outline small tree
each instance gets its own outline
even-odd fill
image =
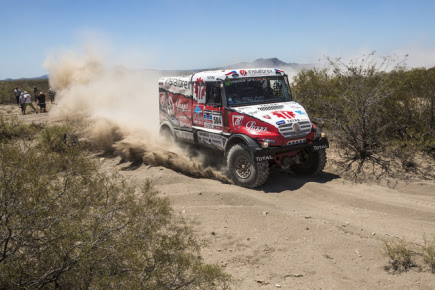
[[[342,164],[344,173],[353,179],[362,179],[368,172],[377,176],[387,173],[391,173],[394,152],[391,152],[391,143],[392,132],[396,129],[397,123],[391,116],[391,106],[387,103],[397,88],[392,79],[392,74],[387,72],[394,61],[390,58],[386,57],[377,62],[373,53],[345,64],[341,59],[327,58],[331,69],[320,71],[314,70],[310,73],[304,72],[295,78],[294,86],[296,99],[305,105],[308,104],[307,109],[311,111],[310,103],[314,105],[314,120],[319,120],[331,134],[331,139],[337,147],[342,158]]]

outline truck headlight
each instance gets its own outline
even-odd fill
[[[325,138],[326,137],[326,133],[322,132],[321,134],[321,138]]]
[[[269,142],[265,141],[266,142],[262,142],[261,145],[262,148],[268,148],[269,144]]]

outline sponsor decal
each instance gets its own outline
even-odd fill
[[[215,78],[215,76],[207,76],[207,79],[211,79],[214,80]]]
[[[198,116],[202,111],[202,110],[199,106],[199,105],[198,103],[194,111]]]
[[[318,146],[313,146],[313,148],[316,152],[318,150],[330,148],[329,147],[328,145],[320,145]]]
[[[175,132],[178,138],[189,140],[193,141],[194,140],[193,135],[193,133],[180,131],[176,130],[176,132]]]
[[[167,107],[166,107],[168,115],[173,116],[175,115],[175,108],[172,97],[170,95],[167,100]]]
[[[272,112],[272,114],[279,118],[287,119],[291,119],[295,118],[295,113],[290,111],[274,111],[276,112]]]
[[[198,102],[203,103],[205,103],[206,87],[204,81],[203,82],[202,78],[197,78],[194,88],[196,96]]]
[[[176,105],[176,110],[179,111],[183,111],[181,112],[188,111],[189,111],[189,104],[187,103],[182,103],[182,101],[180,97],[176,102],[175,107]]]
[[[179,120],[180,127],[184,127],[191,128],[191,123],[189,121],[183,120]]]
[[[247,74],[246,70],[240,70],[240,73],[242,76],[246,76]]]
[[[273,73],[275,71],[271,69],[250,69],[246,71],[248,72],[248,73],[252,75],[267,74]]]
[[[216,126],[222,126],[222,116],[220,112],[215,113],[214,111],[212,116],[213,118],[213,125]]]
[[[256,161],[259,162],[263,161],[272,160],[274,159],[273,156],[269,155],[270,156],[266,156],[256,157]]]
[[[302,120],[298,119],[291,119],[289,120],[285,120],[286,123],[292,123],[299,122]]]
[[[260,132],[268,132],[267,127],[265,127],[257,126],[256,122],[254,121],[249,121],[246,125],[247,130],[251,131]]]
[[[284,73],[284,71],[277,69],[275,69],[275,72],[280,73]]]
[[[224,74],[226,75],[230,75],[237,74],[237,72],[235,71],[231,71],[231,72]]]
[[[299,114],[300,115],[306,115],[306,113],[300,110],[298,111],[294,111],[294,112]]]
[[[166,101],[166,97],[165,93],[161,93],[160,96],[160,103],[162,107],[163,107]]]
[[[165,85],[175,86],[181,88],[188,89],[189,86],[187,81],[185,80],[178,79],[174,78],[167,78],[165,81]]]
[[[177,126],[179,125],[179,120],[175,118],[172,118],[171,120],[171,124],[172,123]]]
[[[226,138],[221,135],[217,134],[216,134],[205,132],[200,131],[196,134],[198,134],[198,141],[201,143],[205,144],[214,145],[222,149],[223,148],[226,141]]]
[[[264,115],[263,118],[267,119],[271,119],[272,118],[268,115]]]
[[[234,130],[236,131],[240,128],[243,123],[244,117],[243,115],[232,115],[232,119],[233,125]]]
[[[206,120],[212,120],[212,111],[208,111],[204,110],[203,118]]]
[[[210,122],[204,122],[204,125],[202,125],[206,128],[213,129],[213,124]]]
[[[284,122],[286,121],[282,120],[275,123],[278,125],[281,125],[286,123]]]

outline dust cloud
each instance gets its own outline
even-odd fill
[[[230,182],[223,173],[204,165],[202,156],[193,158],[183,149],[174,145],[170,145],[159,137],[159,114],[158,81],[160,76],[156,71],[132,70],[122,66],[107,66],[104,59],[95,48],[88,47],[81,52],[75,52],[71,51],[47,58],[44,64],[49,73],[49,84],[57,93],[56,97],[57,105],[51,110],[50,114],[56,117],[63,118],[80,119],[88,123],[87,130],[83,133],[93,146],[107,153],[119,155],[126,161],[137,162],[142,162],[148,165],[163,166],[193,177],[212,178],[226,182]]]

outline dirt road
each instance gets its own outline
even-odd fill
[[[382,243],[379,239],[385,237],[400,237],[415,243],[422,243],[422,234],[435,235],[435,187],[433,182],[420,182],[409,184],[400,188],[392,189],[383,186],[362,184],[354,185],[331,173],[327,172],[315,179],[298,178],[276,172],[265,186],[257,190],[246,189],[212,180],[191,178],[162,167],[131,166],[117,158],[102,160],[104,170],[116,169],[133,185],[140,186],[148,177],[163,195],[170,198],[176,211],[192,221],[199,236],[209,240],[209,247],[202,252],[206,261],[219,264],[240,281],[237,289],[273,289],[279,287],[286,289],[326,289],[337,288],[344,289],[367,288],[416,289],[433,289],[435,285],[435,274],[414,270],[397,275],[389,274],[383,269],[389,260],[382,255]]]
[[[198,236],[209,240],[209,247],[203,250],[203,257],[208,262],[217,263],[238,280],[237,289],[380,289],[435,289],[435,275],[424,269],[420,273],[416,267],[402,274],[390,274],[383,269],[389,260],[382,255],[382,238],[399,237],[420,245],[424,234],[435,236],[435,182],[416,182],[394,188],[373,184],[352,184],[328,170],[318,178],[299,178],[278,172],[274,172],[266,185],[256,190],[246,189],[214,180],[192,178],[162,167],[139,164],[121,163],[119,158],[101,158],[102,171],[119,171],[132,184],[139,187],[149,178],[164,197],[169,197],[176,212],[191,221]],[[45,115],[28,115],[21,118],[27,121],[45,120]]]

